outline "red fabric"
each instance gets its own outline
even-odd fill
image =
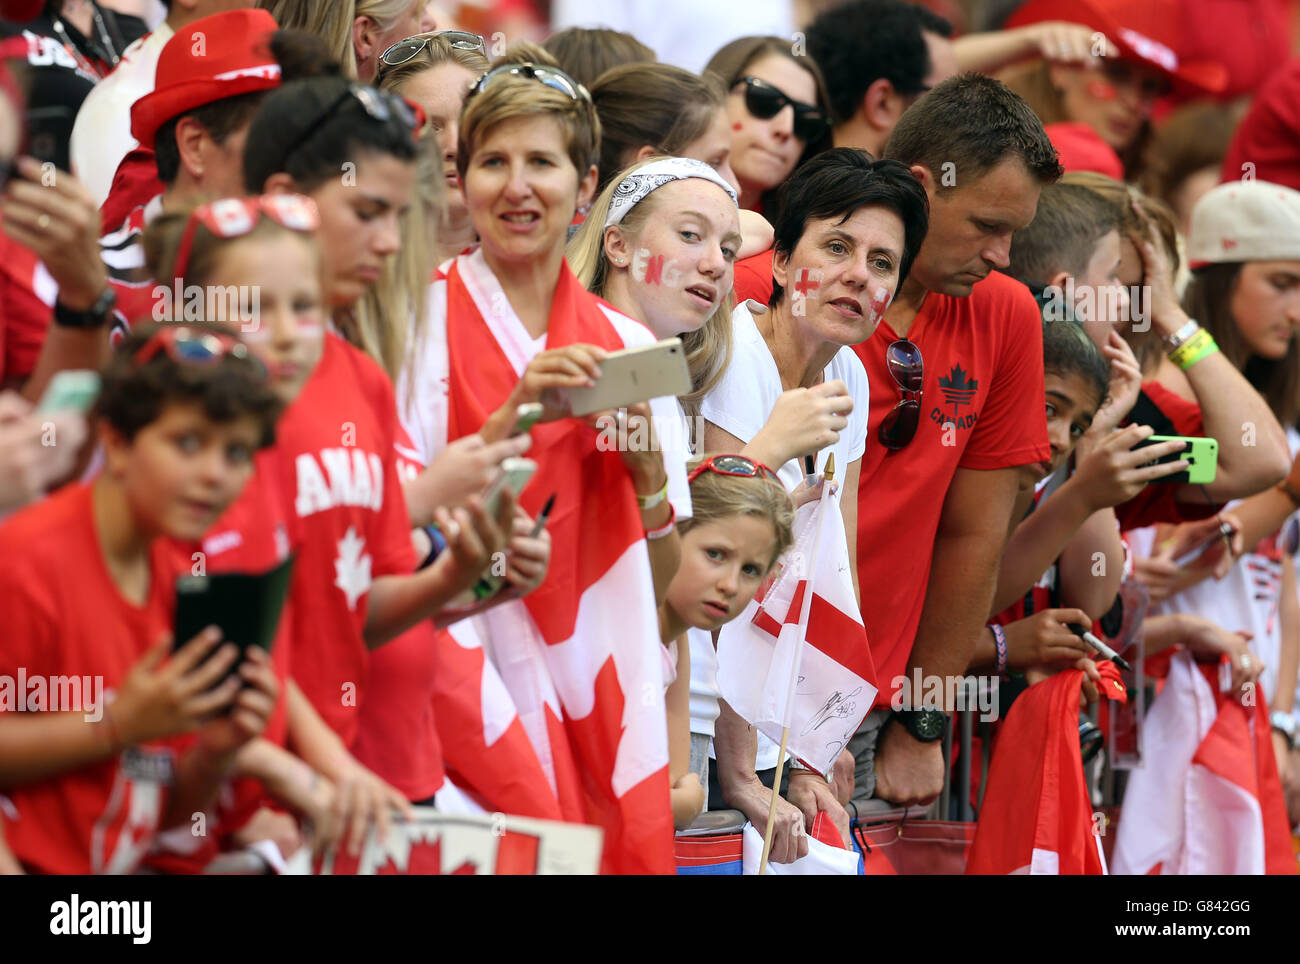
[[[52,318],[53,301],[47,304],[37,292],[38,277],[46,273],[35,253],[0,232],[0,379],[26,379],[33,371]],[[52,296],[55,289],[51,279],[48,293]]]
[[[885,349],[897,336],[884,321],[871,339],[853,347],[867,369],[871,392],[869,433],[861,463],[858,497],[858,583],[862,590],[862,615],[881,687],[875,706],[888,704],[895,678],[905,674],[925,598],[944,495],[957,469],[989,470],[1035,463],[1050,458],[1043,405],[1044,385],[1040,312],[1027,287],[995,271],[963,299],[930,292],[907,335],[920,348],[925,366],[921,417],[916,436],[908,446],[892,454],[878,440],[875,429],[900,400],[898,389],[885,364]]]
[[[101,676],[104,694],[119,687],[131,667],[171,630],[175,557],[162,541],[151,547],[149,600],[141,607],[123,599],[104,561],[93,519],[90,486],[74,484],[10,517],[0,528],[0,612],[4,612],[5,632],[0,647],[0,675],[16,681],[21,670],[26,677]],[[70,770],[51,778],[4,790],[18,816],[0,806],[7,845],[29,870],[47,873],[131,872],[145,854],[167,804],[176,749],[171,741],[157,741],[125,751],[116,758]],[[0,697],[0,712],[16,708]],[[99,694],[81,697],[83,708]]]
[[[734,270],[734,290],[737,302],[750,299],[764,305],[768,304],[773,290],[772,265],[773,251],[769,250],[737,261]]]
[[[361,706],[360,721],[352,752],[362,763],[413,801],[428,800],[442,785],[444,776],[440,741],[436,730],[432,697],[436,680],[436,634],[431,622],[418,625],[371,652],[366,697]],[[399,479],[407,479],[419,474],[421,467],[401,423],[395,426],[395,452]]]
[[[1214,515],[1215,505],[1181,502],[1175,498],[1180,485],[1155,483],[1148,485],[1134,498],[1116,507],[1115,511],[1121,530],[1125,531],[1163,523],[1178,523],[1203,519]],[[1198,404],[1187,400],[1153,380],[1144,382],[1141,389],[1173,424],[1174,430],[1171,434],[1192,437],[1204,436],[1201,408]]]
[[[1045,125],[1044,129],[1056,150],[1066,171],[1090,171],[1100,173],[1120,181],[1124,180],[1123,164],[1113,148],[1103,140],[1088,124],[1076,122],[1061,122]]]
[[[548,646],[561,643],[573,636],[582,596],[644,535],[631,481],[618,452],[597,449],[595,432],[576,419],[566,419],[535,426],[530,456],[538,462],[537,475],[553,484],[525,489],[519,502],[532,516],[539,512],[550,488],[558,494],[548,525],[553,542],[547,580],[522,601]],[[556,763],[558,800],[566,817],[602,825],[605,831],[602,871],[620,873],[673,873],[673,833],[666,764],[620,796],[613,788],[614,764],[622,737],[625,699],[638,697],[620,690],[611,640],[597,643],[607,655],[595,677],[592,711],[584,718],[551,719],[551,743],[559,758],[566,745],[576,764]],[[448,442],[477,431],[507,399],[518,377],[466,288],[457,261],[447,274],[447,296],[449,379]],[[595,297],[587,293],[564,264],[549,310],[546,347],[588,342],[615,351],[624,344]]]
[[[1182,55],[1191,60],[1214,60],[1223,64],[1228,74],[1226,87],[1218,96],[1225,100],[1255,94],[1272,74],[1290,55],[1291,22],[1294,0],[1181,0]]]
[[[376,363],[332,333],[326,336],[323,356],[304,389],[277,424],[277,448],[290,484],[292,511],[302,530],[302,548],[295,566],[292,598],[311,602],[295,606],[292,662],[296,681],[325,721],[350,745],[355,737],[367,674],[368,652],[363,635],[372,578],[412,572],[415,563],[406,508],[397,474],[394,451],[395,401],[390,381]]]
[[[1223,182],[1239,180],[1249,171],[1256,179],[1300,189],[1300,56],[1288,61],[1272,75],[1256,96],[1250,109],[1237,127],[1224,158],[1220,177]]]
[[[1093,828],[1093,808],[1087,792],[1078,733],[1078,710],[1083,671],[1069,668],[1029,688],[1015,701],[1003,724],[989,770],[988,784],[967,865],[967,874],[997,874],[1043,872],[1053,863],[1046,855],[1055,855],[1056,872],[1063,875],[1105,874],[1105,866]],[[1096,664],[1101,676],[1100,693],[1106,698],[1126,701],[1126,693],[1115,666],[1108,661]],[[1037,855],[1038,865],[1029,871]]]
[[[109,193],[100,210],[102,231],[106,234],[119,230],[136,209],[142,209],[155,197],[163,193],[165,186],[158,178],[154,153],[151,149],[138,147],[127,153],[118,166]]]

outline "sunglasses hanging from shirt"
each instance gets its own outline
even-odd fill
[[[879,441],[890,450],[897,451],[908,445],[914,438],[918,427],[924,375],[923,359],[919,347],[904,337],[891,343],[886,350],[887,367],[903,397],[890,413],[881,421],[878,432]]]

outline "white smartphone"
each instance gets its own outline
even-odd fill
[[[519,457],[511,457],[502,461],[500,472],[488,486],[483,495],[485,508],[489,516],[494,516],[498,510],[502,489],[506,487],[517,497],[536,471],[537,463],[530,459]]]
[[[37,409],[37,413],[50,414],[73,411],[84,414],[90,409],[97,397],[100,387],[100,377],[97,372],[90,370],[66,370],[55,373],[40,400]]]
[[[599,362],[602,373],[594,387],[570,389],[568,395],[573,415],[579,416],[605,410],[619,408],[661,396],[678,396],[691,391],[691,377],[681,340],[675,336],[652,345],[613,352]]]

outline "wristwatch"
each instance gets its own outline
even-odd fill
[[[103,290],[94,304],[86,311],[76,311],[67,307],[60,301],[56,301],[53,318],[56,324],[62,327],[77,329],[89,329],[102,327],[110,318],[117,300],[115,291],[110,284]]]
[[[1293,750],[1296,748],[1297,730],[1297,722],[1294,715],[1280,711],[1272,711],[1270,715],[1270,722],[1271,728],[1281,733],[1285,738],[1289,748]]]
[[[892,717],[900,722],[913,738],[922,743],[934,742],[942,738],[945,730],[947,719],[945,712],[937,709],[924,708],[922,709],[897,709],[892,711]]]

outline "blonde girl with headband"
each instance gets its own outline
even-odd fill
[[[694,720],[698,710],[699,695],[691,684],[697,637],[710,666],[714,665],[711,633],[742,614],[793,538],[794,505],[772,470],[741,455],[716,455],[696,464],[689,475],[694,512],[692,518],[682,523],[682,561],[660,608],[661,636],[666,645],[668,691],[666,695],[670,757],[671,796],[675,825],[679,830],[689,825],[705,806],[711,731],[699,732]],[[678,638],[689,631],[692,646],[680,646]]]

